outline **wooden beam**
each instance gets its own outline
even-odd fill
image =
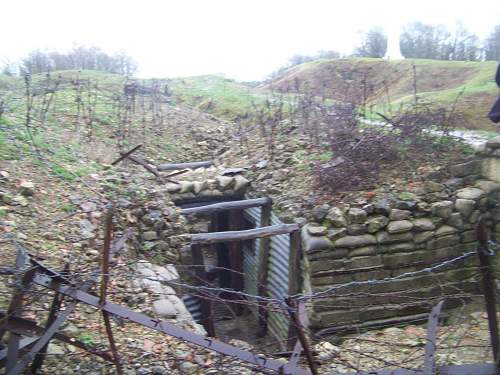
[[[231,289],[239,291],[244,291],[243,263],[242,242],[231,242],[227,245],[228,249],[230,267],[232,271],[230,274]],[[228,228],[231,232],[243,229],[243,211],[239,210],[230,210],[228,213]],[[237,302],[233,304],[233,310],[237,316],[241,315],[243,312],[242,305]],[[237,301],[241,300],[241,296],[234,294],[230,298]]]
[[[263,238],[276,235],[287,234],[299,230],[298,224],[281,224],[272,226],[240,231],[232,231],[209,233],[191,234],[191,244],[210,244],[224,242],[241,241],[250,240],[258,238]]]
[[[258,271],[258,296],[267,296],[267,284],[270,249],[270,237],[265,237],[260,240],[259,248]],[[258,337],[264,337],[267,333],[267,328],[268,314],[264,302],[259,301],[258,314],[258,320],[259,324],[258,331]],[[260,224],[263,228],[271,225],[271,213],[272,205],[269,204],[262,207],[261,211]]]
[[[290,247],[289,251],[288,274],[288,295],[291,296],[300,292],[300,280],[301,276],[300,267],[301,245],[301,235],[299,230],[295,232],[290,233]],[[289,350],[293,349],[298,333],[299,335],[297,324],[290,318],[288,330],[288,340],[287,347]]]
[[[219,212],[227,210],[240,210],[255,207],[270,205],[272,201],[270,198],[255,198],[257,199],[252,199],[233,201],[216,203],[203,206],[182,209],[181,213],[186,215],[199,213],[210,214]]]
[[[187,168],[190,169],[194,169],[206,167],[210,167],[210,166],[214,165],[214,160],[209,160],[211,161],[203,161],[197,162],[183,163],[165,164],[161,164],[157,166],[157,170],[160,171],[178,170]]]

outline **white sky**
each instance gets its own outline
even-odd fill
[[[76,44],[95,45],[109,52],[124,50],[138,61],[141,77],[169,77],[213,73],[224,73],[229,77],[241,80],[261,80],[272,71],[283,65],[294,54],[313,54],[320,50],[337,50],[348,54],[359,43],[361,31],[377,24],[387,28],[417,20],[429,23],[441,23],[451,27],[459,20],[482,38],[488,35],[495,24],[500,22],[500,0],[306,0],[143,0],[139,1],[89,0],[3,0],[0,9],[0,62],[5,59],[16,60],[34,48],[66,50]]]

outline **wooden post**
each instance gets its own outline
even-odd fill
[[[270,237],[260,238],[258,262],[258,296],[267,296],[267,289],[268,267],[270,251]],[[259,319],[258,337],[264,337],[267,333],[267,324],[268,316],[265,304],[261,301],[259,301],[258,306],[258,321]],[[271,226],[271,217],[272,205],[268,204],[261,207],[260,227]]]
[[[239,241],[237,242],[232,242],[228,243],[229,258],[230,268],[232,271],[230,275],[230,286],[232,290],[242,291],[244,288],[243,265],[242,243]],[[234,231],[241,230],[243,222],[243,212],[240,210],[230,210],[228,215],[229,221],[229,230]],[[243,313],[242,305],[236,302],[233,306],[234,313],[239,316]],[[237,301],[241,298],[235,294],[230,298]]]
[[[288,295],[291,296],[300,292],[300,267],[301,245],[301,238],[300,231],[298,230],[290,233],[290,244],[288,268],[288,273],[289,277],[288,284]],[[294,324],[293,319],[290,319],[288,331],[288,349],[292,350],[295,344],[297,336],[299,333],[296,324]]]
[[[197,278],[196,283],[199,285],[205,285],[207,280],[206,271],[204,265],[204,259],[201,247],[201,245],[191,245],[192,262],[195,267],[195,274]],[[215,337],[215,332],[214,328],[212,312],[212,303],[210,297],[204,294],[203,298],[200,298],[202,319],[202,323],[205,328],[209,337]]]
[[[487,311],[491,345],[492,345],[493,358],[497,368],[497,373],[500,373],[500,358],[499,354],[500,350],[500,345],[499,332],[496,308],[495,282],[493,268],[491,264],[491,255],[488,248],[488,234],[484,218],[481,218],[476,229],[479,246],[477,247],[477,251],[480,264],[479,270],[482,276],[481,282]]]

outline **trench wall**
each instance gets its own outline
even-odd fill
[[[313,210],[313,219],[303,226],[302,233],[304,256],[304,293],[317,293],[354,281],[376,280],[395,277],[408,272],[414,272],[457,257],[476,248],[477,242],[475,229],[480,218],[485,218],[494,240],[500,240],[500,136],[484,145],[470,161],[450,167],[446,179],[436,182],[428,178],[421,188],[408,192],[396,192],[383,199],[363,204],[354,203],[340,207],[319,206]],[[424,316],[436,302],[435,297],[444,295],[455,296],[447,299],[448,308],[463,302],[460,292],[473,293],[478,292],[476,257],[471,257],[434,271],[383,283],[350,285],[339,289],[325,298],[313,300],[310,309],[311,329],[317,333],[327,328],[331,331],[355,325],[373,326],[391,322],[413,321]]]

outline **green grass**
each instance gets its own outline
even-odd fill
[[[250,86],[222,77],[214,75],[205,75],[201,76],[178,78],[167,81],[175,99],[187,104],[195,106],[201,109],[223,118],[234,119],[240,116],[244,116],[247,112],[251,111],[252,101],[261,102],[262,98]]]

